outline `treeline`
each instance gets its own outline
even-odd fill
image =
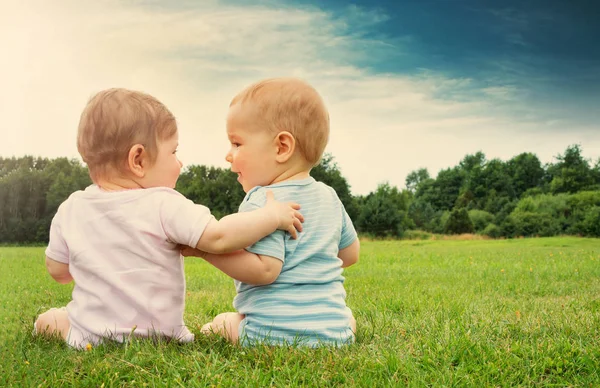
[[[321,164],[310,172],[313,177],[330,185],[335,189],[360,233],[377,237],[401,237],[410,229],[442,234],[477,233],[493,237],[546,236],[565,234],[600,237],[600,160],[594,164],[582,156],[581,146],[571,145],[552,163],[543,165],[534,153],[522,153],[507,161],[497,159],[487,160],[482,152],[465,156],[457,166],[441,170],[434,179],[425,168],[413,171],[406,178],[406,188],[399,189],[386,183],[381,184],[372,192],[364,196],[351,196],[350,187],[331,155],[326,155]],[[60,204],[73,192],[84,188],[91,183],[87,170],[79,161],[62,158],[50,159],[27,156],[19,158],[0,158],[0,243],[46,243],[51,220]],[[227,169],[197,165],[186,167],[179,179],[176,189],[195,202],[208,206],[217,218],[235,212],[244,195],[235,175]]]
[[[91,184],[87,169],[76,160],[69,160],[65,158],[50,159],[27,156],[20,158],[0,158],[0,243],[44,243],[48,241],[50,223],[59,206],[72,192],[82,189]]]
[[[386,184],[380,185],[375,192],[356,199],[361,210],[357,222],[361,231],[380,236],[400,236],[407,230],[415,229],[444,234],[477,233],[493,237],[548,236],[565,234],[600,237],[600,158],[594,165],[583,156],[580,145],[571,145],[551,163],[543,165],[534,153],[522,153],[505,162],[499,159],[487,160],[482,152],[464,156],[457,166],[440,171],[434,179],[425,168],[411,172],[406,178],[406,189],[401,191]]]
[[[47,243],[51,221],[59,206],[72,192],[83,189],[92,183],[89,177],[87,168],[76,159],[58,158],[54,159],[26,156],[18,158],[0,158],[0,243],[18,244]],[[184,170],[178,181],[176,189],[195,202],[208,206],[217,218],[236,212],[245,195],[237,179],[237,175],[227,169],[203,166],[191,165]],[[355,199],[350,193],[350,188],[330,156],[326,156],[321,164],[311,172],[315,178],[326,182],[335,189],[353,217],[356,217]]]

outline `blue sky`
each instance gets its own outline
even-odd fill
[[[567,120],[596,126],[600,118],[600,45],[600,2],[588,0],[570,2],[561,0],[514,1],[454,0],[356,1],[349,6],[347,1],[334,0],[325,2],[299,1],[289,3],[310,7],[318,5],[337,15],[347,15],[355,6],[363,13],[372,17],[373,22],[349,31],[380,43],[366,48],[365,57],[356,62],[376,73],[412,74],[417,75],[430,71],[443,74],[450,78],[466,78],[472,80],[471,97],[475,96],[481,88],[507,88],[515,93],[513,99],[524,104],[515,114],[526,111],[536,119]],[[470,91],[466,90],[448,90],[439,94],[438,98],[455,99]],[[515,111],[516,106],[510,105],[507,110]]]
[[[74,141],[79,114],[90,94],[117,85],[149,92],[165,102],[178,118],[181,139],[180,154],[184,163],[228,167],[224,159],[227,145],[223,122],[231,96],[252,81],[271,76],[299,76],[309,81],[321,92],[330,110],[332,129],[328,151],[332,153],[355,194],[366,194],[385,181],[402,188],[408,172],[425,166],[434,177],[440,169],[456,165],[466,153],[484,152],[488,157],[506,160],[522,152],[535,152],[545,164],[572,144],[581,144],[585,156],[595,161],[600,157],[600,3],[596,1],[497,1],[457,0],[339,1],[276,0],[262,1],[203,1],[33,0],[2,5],[0,16],[0,44],[5,50],[0,66],[3,87],[0,91],[1,139],[0,156],[31,154],[52,157],[63,156],[78,157]]]

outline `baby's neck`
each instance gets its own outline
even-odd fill
[[[113,177],[109,179],[105,178],[101,178],[94,181],[95,184],[105,191],[122,191],[126,190],[139,189],[143,188],[138,184],[130,179],[118,178]]]
[[[274,179],[271,183],[272,184],[288,181],[305,179],[311,176],[309,175],[310,170],[303,169],[301,170],[287,170]]]

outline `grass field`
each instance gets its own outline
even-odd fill
[[[137,341],[119,346],[111,344],[80,352],[69,349],[60,341],[31,337],[32,324],[39,311],[67,304],[72,286],[57,285],[45,272],[42,248],[0,248],[0,386],[185,386],[426,386],[600,386],[600,239],[548,238],[492,241],[398,241],[364,242],[360,263],[345,271],[348,302],[358,321],[357,344],[340,349],[267,348],[241,348],[230,345],[217,338],[200,336],[197,327],[219,312],[230,310],[234,291],[232,281],[199,259],[188,259],[186,263],[188,286],[186,321],[198,339],[192,344],[183,345]]]

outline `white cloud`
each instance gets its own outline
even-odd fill
[[[329,106],[332,120],[331,142],[328,148],[356,193],[365,194],[385,180],[402,188],[407,173],[420,167],[427,167],[434,176],[439,169],[455,165],[465,154],[483,150],[487,156],[507,159],[521,152],[532,151],[546,162],[573,143],[582,143],[586,155],[600,156],[600,139],[566,132],[542,139],[535,130],[552,124],[524,122],[496,110],[495,105],[514,99],[519,90],[509,87],[490,87],[472,92],[475,87],[471,79],[451,79],[439,74],[423,71],[417,76],[373,73],[354,64],[370,55],[369,47],[378,50],[384,42],[369,40],[355,30],[356,26],[370,26],[385,19],[385,15],[351,6],[342,18],[314,7],[295,8],[285,5],[239,6],[213,1],[194,2],[192,7],[167,9],[138,2],[61,0],[50,2],[40,0],[12,4],[0,16],[0,45],[5,51],[0,66],[3,87],[0,91],[0,156],[32,154],[52,157],[63,156],[76,157],[75,134],[80,111],[91,94],[107,87],[119,86],[142,90],[155,95],[175,113],[180,124],[180,154],[184,163],[227,166],[224,157],[227,147],[224,131],[224,119],[230,98],[245,85],[264,77],[291,75],[307,78],[322,93]]]

